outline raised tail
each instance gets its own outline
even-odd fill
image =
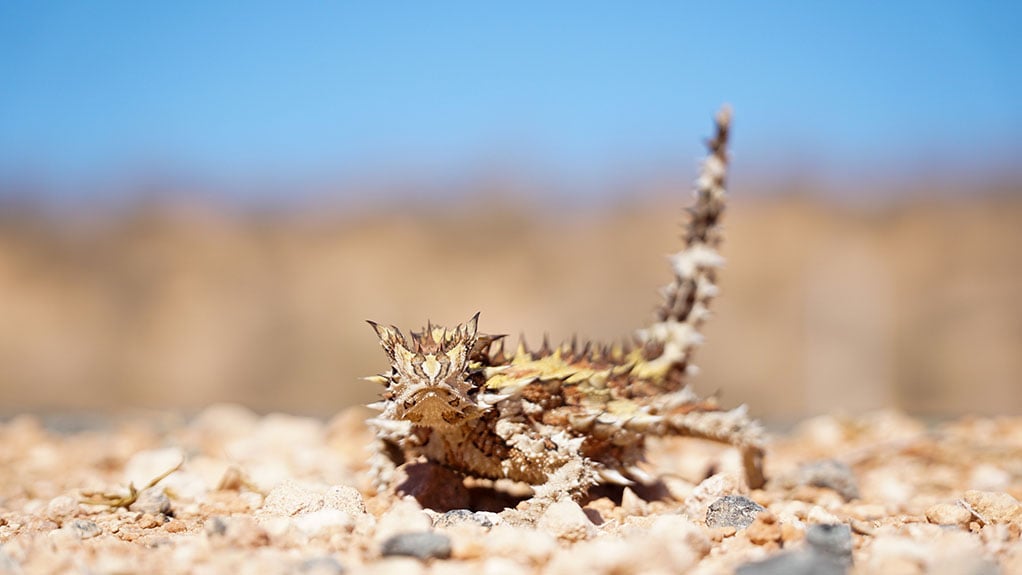
[[[689,217],[683,237],[685,244],[684,248],[670,257],[674,279],[662,289],[663,302],[656,311],[655,323],[637,333],[640,343],[656,350],[649,367],[663,375],[679,378],[688,370],[691,353],[703,341],[698,329],[709,315],[709,304],[718,292],[716,280],[717,270],[725,263],[718,251],[723,236],[720,221],[726,201],[727,150],[732,111],[725,105],[716,115],[716,135],[707,142],[708,156],[703,163],[695,187],[696,203],[688,209]]]

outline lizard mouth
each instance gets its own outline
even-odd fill
[[[431,388],[418,391],[402,403],[401,417],[416,424],[428,426],[440,426],[453,425],[472,417],[466,412],[464,402],[449,390]]]

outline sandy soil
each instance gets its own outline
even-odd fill
[[[688,440],[657,441],[650,449],[649,471],[661,479],[655,485],[598,492],[581,506],[571,502],[555,504],[532,522],[498,507],[521,487],[437,484],[418,490],[427,508],[412,497],[373,493],[365,472],[367,433],[362,409],[347,410],[328,422],[280,414],[260,416],[237,406],[218,404],[189,419],[167,416],[133,419],[91,430],[57,433],[32,416],[18,416],[0,425],[0,573],[481,573],[490,574],[565,573],[811,573],[1022,573],[1022,418],[961,419],[930,426],[894,412],[878,412],[854,418],[828,416],[805,421],[791,431],[775,434],[767,458],[767,488],[750,492],[739,485],[736,454],[717,446]],[[128,485],[142,488],[172,469],[160,482],[133,497]],[[484,510],[459,509],[471,504]]]

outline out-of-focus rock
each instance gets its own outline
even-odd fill
[[[417,532],[399,533],[385,539],[381,545],[381,553],[384,557],[391,556],[408,556],[423,559],[437,558],[444,559],[451,556],[451,542],[448,536],[442,533],[430,531]]]
[[[502,522],[500,516],[491,512],[474,512],[467,509],[453,509],[438,516],[434,523],[437,528],[448,527],[461,523],[472,523],[485,528],[489,528]]]
[[[129,510],[154,515],[165,515],[170,513],[172,506],[169,498],[162,487],[157,486],[143,490],[139,493],[137,499],[129,506]]]
[[[1022,522],[1022,510],[1018,501],[1009,494],[1005,493],[972,490],[964,492],[963,500],[975,514],[985,523],[1003,523]]]
[[[550,505],[539,519],[537,527],[552,534],[556,537],[568,541],[577,541],[589,538],[595,534],[597,530],[584,511],[578,504],[570,500],[561,500]]]
[[[67,495],[62,495],[52,499],[47,505],[46,512],[46,517],[60,523],[65,519],[73,516],[79,511],[79,502],[74,498]]]
[[[858,483],[853,471],[848,465],[833,459],[825,459],[804,463],[800,465],[796,475],[796,480],[798,484],[832,489],[839,494],[846,500],[851,500],[859,498],[859,490]]]
[[[706,518],[707,509],[711,503],[726,495],[738,493],[740,483],[735,475],[728,473],[721,473],[712,476],[699,483],[685,501],[685,513],[693,520]]]
[[[935,504],[928,508],[925,514],[928,521],[935,524],[942,525],[953,525],[966,528],[973,517],[973,513],[961,505],[954,503],[943,502]]]

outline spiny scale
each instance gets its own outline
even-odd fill
[[[617,344],[600,344],[574,338],[553,347],[546,336],[538,349],[531,350],[522,337],[513,352],[506,351],[505,336],[478,333],[478,315],[450,330],[430,324],[406,338],[396,327],[371,323],[392,364],[388,372],[369,379],[385,386],[379,416],[372,420],[378,439],[372,463],[375,482],[381,489],[391,487],[396,467],[422,459],[470,476],[521,481],[533,484],[536,502],[544,503],[564,497],[583,498],[592,484],[650,482],[651,476],[637,465],[642,460],[646,436],[689,436],[730,444],[741,450],[747,483],[752,487],[762,486],[762,434],[759,425],[748,417],[745,407],[723,411],[714,398],[700,398],[685,385],[693,350],[703,341],[698,329],[709,315],[709,304],[717,294],[716,274],[723,262],[717,250],[723,236],[719,222],[724,210],[730,111],[724,107],[716,118],[716,136],[707,143],[709,152],[695,186],[696,203],[689,209],[683,249],[669,258],[675,276],[663,290],[664,301],[656,312],[656,321]]]

